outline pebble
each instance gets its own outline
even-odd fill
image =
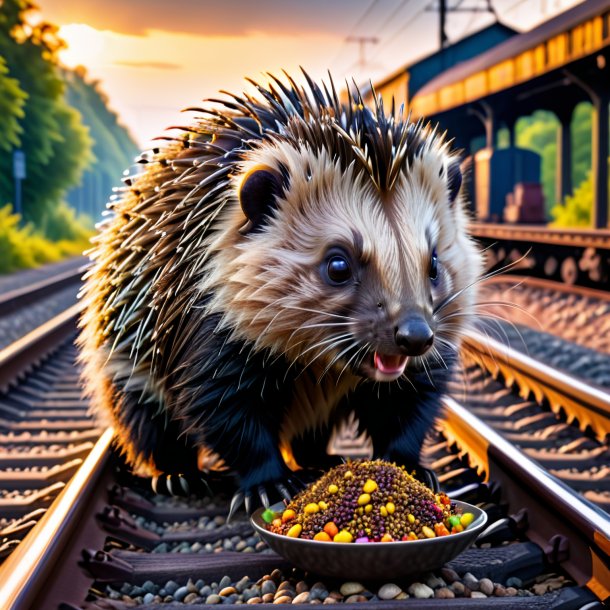
[[[488,596],[492,595],[494,591],[494,585],[492,581],[488,578],[482,578],[479,582],[479,590]]]
[[[147,582],[146,580],[142,586],[143,590],[150,593],[154,593],[157,589],[157,587],[152,581],[148,580]]]
[[[308,591],[304,591],[295,596],[292,601],[293,604],[302,604],[309,603],[310,599],[310,595]]]
[[[273,604],[291,604],[292,602],[292,597],[286,595],[282,595],[276,599],[274,599]]]
[[[505,587],[499,584],[495,584],[494,588],[493,595],[499,597],[503,597],[507,595],[507,592]]]
[[[153,601],[155,596],[150,592],[147,592],[143,599],[143,603],[146,604],[151,604]]]
[[[305,581],[300,581],[296,584],[295,589],[297,594],[301,594],[301,593],[309,591],[309,589]]]
[[[395,599],[403,590],[397,585],[393,583],[387,583],[382,586],[379,590],[377,595],[380,599],[384,600],[388,600]]]
[[[408,589],[408,593],[413,596],[420,599],[430,598],[434,596],[434,591],[428,586],[423,583],[416,582],[411,585]]]
[[[263,594],[262,599],[263,603],[272,603],[274,600],[274,594],[270,593],[265,593],[267,594]]]
[[[263,595],[268,594],[275,594],[277,587],[274,581],[272,580],[267,580],[262,583],[261,591]]]
[[[190,592],[184,599],[184,603],[187,604],[193,603],[196,601],[200,600],[200,598],[197,593],[194,592]]]
[[[471,598],[487,598],[487,595],[484,593],[480,591],[472,591],[471,594]]]
[[[183,602],[184,598],[189,594],[189,591],[186,586],[182,586],[177,589],[173,595],[175,601]]]
[[[465,592],[465,587],[463,583],[459,581],[454,581],[456,582],[453,582],[450,588],[454,592],[456,596],[463,596]]]
[[[276,582],[280,582],[282,580],[283,576],[282,572],[278,569],[275,569],[271,572],[270,577],[271,579]]]
[[[260,597],[251,597],[253,598],[249,598],[246,602],[246,604],[258,604],[262,603],[262,598]]]
[[[357,603],[364,602],[368,601],[366,597],[362,595],[354,594],[348,597],[344,600],[346,604],[347,603]]]
[[[172,595],[178,590],[179,586],[175,581],[171,580],[165,584],[164,588],[167,593],[167,594]]]
[[[472,573],[468,572],[464,574],[462,580],[463,584],[468,587],[472,591],[479,591],[479,581]]]
[[[226,597],[233,594],[237,593],[237,591],[235,587],[229,586],[220,590],[218,594],[222,597]]]
[[[212,594],[206,598],[205,603],[210,605],[214,605],[222,603],[222,599],[219,595],[215,594]]]
[[[409,594],[403,591],[400,592],[395,598],[395,600],[399,600],[406,599],[410,597]]]
[[[443,567],[440,571],[441,575],[445,582],[450,584],[459,581],[459,576],[452,568]]]
[[[446,586],[446,582],[441,578],[437,577],[435,574],[431,574],[426,580],[425,584],[433,589],[435,589]]]
[[[324,605],[340,603],[337,600],[331,597],[327,597],[324,601],[323,603]]]
[[[340,588],[340,593],[345,597],[361,593],[365,588],[361,583],[357,582],[351,582],[347,582],[342,584]]]
[[[231,585],[231,580],[229,576],[226,575],[222,577],[222,578],[218,584],[218,589],[223,589]]]
[[[518,594],[518,590],[516,588],[512,587],[507,587],[505,590],[506,596],[515,596]]]
[[[243,593],[248,587],[250,583],[250,581],[249,577],[245,576],[241,579],[235,584],[235,588],[238,593]]]
[[[455,597],[455,593],[450,589],[447,587],[440,587],[435,591],[434,596],[435,598],[444,599],[450,599]]]
[[[518,589],[518,588],[522,587],[522,581],[520,578],[516,577],[512,576],[514,577],[509,577],[506,581],[506,587],[513,587]]]
[[[320,582],[315,582],[312,586],[310,590],[310,600],[317,600],[324,601],[328,597],[329,593],[324,584]]]

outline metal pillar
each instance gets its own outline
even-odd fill
[[[557,202],[563,202],[566,196],[572,195],[572,152],[571,129],[571,121],[573,112],[573,108],[569,108],[562,112],[556,113],[560,123],[557,135],[557,155],[556,168],[555,195]]]
[[[608,185],[609,125],[609,106],[610,96],[608,91],[600,91],[593,99],[592,134],[592,164],[594,203],[592,213],[592,223],[594,228],[608,228]]]

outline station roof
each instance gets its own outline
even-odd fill
[[[418,98],[429,98],[423,106],[431,106],[430,97],[459,83],[463,83],[470,79],[534,49],[563,34],[567,34],[574,28],[580,24],[596,18],[610,10],[610,3],[606,0],[585,0],[585,1],[545,22],[531,30],[517,35],[501,43],[472,59],[464,61],[445,71],[431,80],[419,90],[413,101],[416,107]],[[458,95],[454,103],[440,104],[436,111],[445,110],[444,106],[452,107],[461,104]],[[601,22],[600,25],[600,35],[595,37],[601,37]]]

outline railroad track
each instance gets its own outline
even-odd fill
[[[527,327],[531,327],[538,331],[543,331],[605,354],[610,354],[610,292],[578,286],[572,286],[559,282],[527,276],[504,274],[486,280],[482,288],[482,299],[494,303],[487,307],[490,313]],[[509,302],[510,306],[498,305],[503,301]]]
[[[99,437],[101,431],[95,427],[87,413],[87,404],[82,400],[77,368],[75,363],[76,349],[73,343],[80,307],[78,303],[0,351],[0,561],[7,557],[46,513],[48,508],[79,468]]]
[[[79,257],[64,262],[57,266],[18,273],[16,279],[9,276],[1,278],[0,285],[0,350],[9,346],[54,316],[60,314],[77,301],[77,293],[83,273],[84,258]],[[26,283],[25,278],[31,278],[35,279]]]
[[[0,608],[7,608],[122,609],[135,604],[176,609],[186,603],[203,609],[225,601],[290,601],[299,596],[322,601],[325,595],[342,602],[367,601],[366,607],[395,608],[595,608],[610,596],[610,534],[607,438],[609,413],[607,395],[536,369],[526,357],[473,334],[468,347],[472,355],[479,341],[479,356],[465,361],[463,375],[452,383],[452,396],[446,400],[446,421],[427,443],[426,457],[450,495],[483,506],[491,522],[474,547],[440,572],[422,577],[420,584],[443,592],[448,598],[414,599],[414,582],[396,583],[410,598],[378,601],[376,584],[362,583],[363,590],[350,597],[346,584],[305,577],[272,553],[254,535],[244,517],[229,528],[224,521],[228,508],[227,499],[170,499],[151,495],[147,483],[131,477],[110,450],[112,430],[100,431],[87,420],[79,392],[72,341],[77,307],[45,330],[35,342],[33,336],[9,359],[0,357],[0,409],[9,406],[0,416],[0,488],[12,485],[13,497],[0,498],[0,513],[8,522],[1,529],[6,560],[0,567]],[[355,453],[362,439],[349,438],[349,431],[341,447]]]

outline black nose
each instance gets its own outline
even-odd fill
[[[423,354],[433,345],[434,333],[424,318],[419,316],[412,316],[403,321],[396,329],[395,336],[396,344],[401,347],[404,353],[411,356],[418,356]]]

